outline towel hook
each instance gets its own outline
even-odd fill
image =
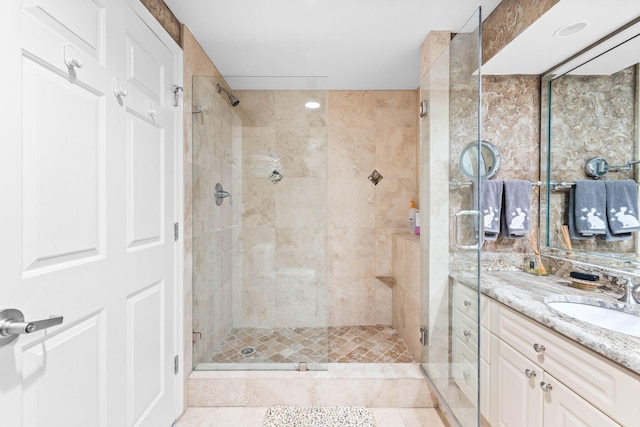
[[[231,206],[232,202],[232,197],[230,193],[226,191],[224,191],[222,186],[219,182],[215,185],[214,192],[215,202],[218,207],[222,204],[224,198],[229,197],[229,203]]]

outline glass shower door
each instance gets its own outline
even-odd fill
[[[477,177],[471,178],[460,173],[458,156],[464,147],[473,147],[480,153],[481,129],[481,10],[478,10],[452,39],[449,45],[426,73],[421,82],[421,98],[429,101],[429,112],[421,121],[421,206],[429,212],[428,234],[421,239],[422,257],[422,316],[423,332],[422,365],[443,402],[443,409],[465,427],[479,426],[481,421],[480,400],[481,388],[480,323],[479,319],[480,289],[481,207],[478,200],[482,183]],[[480,155],[469,161],[477,172],[480,168]],[[449,228],[441,223],[448,221]]]
[[[227,90],[240,103],[232,105],[224,91],[218,91],[217,86],[228,88],[227,81],[220,77],[193,77],[193,286],[194,370],[323,370],[328,368],[328,332],[326,264],[327,226],[327,175],[326,90]],[[214,198],[218,183],[231,196],[218,200]],[[312,100],[319,106],[311,109],[304,105]]]

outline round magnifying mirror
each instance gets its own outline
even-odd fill
[[[489,179],[496,175],[500,166],[500,155],[496,146],[487,141],[481,141],[481,148],[479,152],[478,148],[478,144],[474,142],[467,144],[461,151],[459,155],[458,164],[459,170],[465,177],[473,179]]]

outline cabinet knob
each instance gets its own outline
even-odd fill
[[[472,303],[470,302],[472,301],[466,300],[465,299],[463,303],[465,307],[470,307]]]
[[[550,392],[553,388],[551,384],[543,382],[540,383],[540,388],[545,392]]]
[[[537,343],[536,342],[533,346],[534,350],[538,353],[542,353],[546,350],[545,346]]]
[[[526,370],[524,371],[527,378],[532,378],[536,376],[536,372],[532,370],[528,369],[524,369]]]
[[[465,331],[463,333],[465,337],[469,337],[471,336],[471,332],[467,330],[463,330]]]

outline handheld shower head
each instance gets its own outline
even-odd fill
[[[218,84],[216,86],[216,90],[218,93],[222,93],[221,92],[225,94],[228,100],[228,104],[232,106],[232,107],[236,107],[241,102],[236,97]]]

